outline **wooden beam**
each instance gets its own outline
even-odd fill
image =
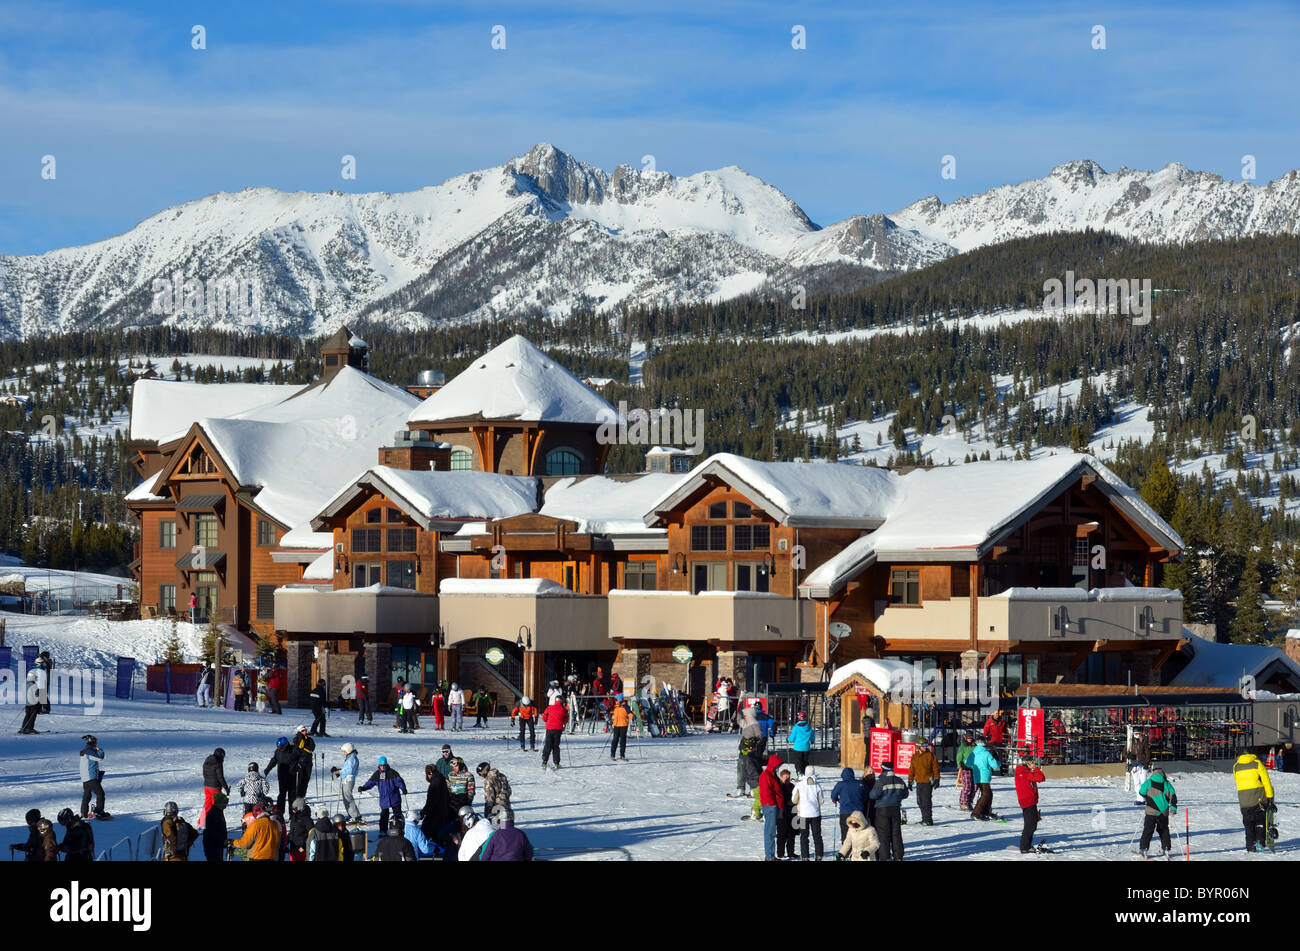
[[[1089,647],[1085,646],[1075,652],[1071,660],[1069,670],[1071,674],[1079,667],[1091,652]]]
[[[1106,645],[1110,643],[1108,639],[1096,639],[1090,651],[1094,653],[1103,651]]]
[[[1158,671],[1166,661],[1170,659],[1176,651],[1180,649],[1187,640],[1181,638],[1177,640],[1168,642],[1157,654],[1152,663],[1152,671]]]
[[[1080,489],[1081,491],[1086,490],[1090,485],[1096,481],[1096,475],[1092,474],[1085,474],[1081,476]]]
[[[979,563],[975,562],[969,566],[969,632],[970,649],[975,649],[978,641],[978,600],[980,577]]]

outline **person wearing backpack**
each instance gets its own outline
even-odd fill
[[[306,859],[313,862],[325,861],[338,862],[343,860],[343,852],[338,831],[331,821],[327,809],[320,807],[317,812],[317,819],[307,838]]]
[[[1156,765],[1138,791],[1146,803],[1143,828],[1139,846],[1139,853],[1142,858],[1148,858],[1147,851],[1150,845],[1153,832],[1158,830],[1163,851],[1161,854],[1168,858],[1171,848],[1171,842],[1169,828],[1169,816],[1176,811],[1177,798],[1173,784],[1164,773],[1162,767]]]
[[[70,808],[64,808],[57,816],[57,822],[65,827],[65,837],[59,848],[66,855],[65,861],[94,861],[94,836],[90,824],[77,815]]]
[[[166,862],[188,861],[188,853],[198,837],[198,832],[184,818],[180,816],[177,803],[169,800],[164,806],[161,823],[162,847],[162,859]]]

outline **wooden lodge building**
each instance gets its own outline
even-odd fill
[[[205,616],[253,636],[275,632],[289,652],[290,701],[301,703],[314,676],[325,676],[336,696],[347,678],[367,672],[381,696],[398,676],[421,685],[449,678],[507,695],[541,695],[548,680],[604,667],[640,684],[649,675],[701,697],[719,675],[753,690],[762,682],[824,679],[831,667],[859,658],[893,658],[942,667],[995,667],[1010,688],[1026,682],[1152,683],[1184,637],[1180,594],[1157,587],[1159,564],[1181,554],[1182,541],[1130,488],[1090,456],[1064,453],[1030,462],[988,462],[907,472],[831,463],[770,463],[717,453],[684,472],[648,458],[646,475],[608,476],[598,430],[618,416],[608,403],[525,339],[508,339],[447,383],[401,389],[368,377],[363,344],[344,329],[327,343],[324,376],[307,388],[219,386],[139,381],[133,399],[132,442],[143,483],[127,497],[145,539],[136,566],[145,614],[184,610],[194,592]]]

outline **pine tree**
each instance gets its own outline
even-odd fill
[[[1268,620],[1263,608],[1263,595],[1259,571],[1254,559],[1250,559],[1247,563],[1242,575],[1240,588],[1236,601],[1236,612],[1229,626],[1229,635],[1232,643],[1241,644],[1263,644],[1268,642]]]
[[[177,619],[173,617],[169,636],[164,645],[163,652],[160,662],[179,664],[184,662],[183,646],[178,634]]]
[[[216,643],[221,634],[214,617],[210,620],[209,625],[202,638],[200,658],[205,662],[212,663],[216,654]],[[234,655],[229,646],[229,642],[223,640],[222,647],[222,655],[221,664],[229,665],[234,663]]]
[[[1152,465],[1139,490],[1142,497],[1156,512],[1162,518],[1168,521],[1173,515],[1178,492],[1177,482],[1162,459],[1157,459]]]

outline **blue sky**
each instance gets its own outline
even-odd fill
[[[1295,99],[1300,4],[1177,3],[852,3],[680,2],[590,3],[258,2],[10,3],[0,0],[0,253],[32,253],[109,237],[168,206],[213,192],[263,184],[287,190],[403,191],[500,163],[543,140],[607,170],[653,155],[658,169],[680,174],[737,164],[783,190],[822,225],[855,213],[888,212],[932,193],[944,200],[1041,175],[1071,158],[1092,158],[1105,167],[1158,168],[1172,161],[1239,179],[1243,154],[1254,154],[1260,184],[1300,165],[1300,106]],[[357,156],[356,180],[339,176],[343,154]],[[941,158],[955,155],[957,179],[940,178]],[[191,49],[193,25],[205,26],[207,50]],[[806,27],[806,50],[790,47],[795,24]],[[56,179],[40,177],[44,155],[56,157]],[[1091,48],[1095,24],[1106,27],[1106,50]],[[505,26],[506,49],[492,50],[492,28]]]

